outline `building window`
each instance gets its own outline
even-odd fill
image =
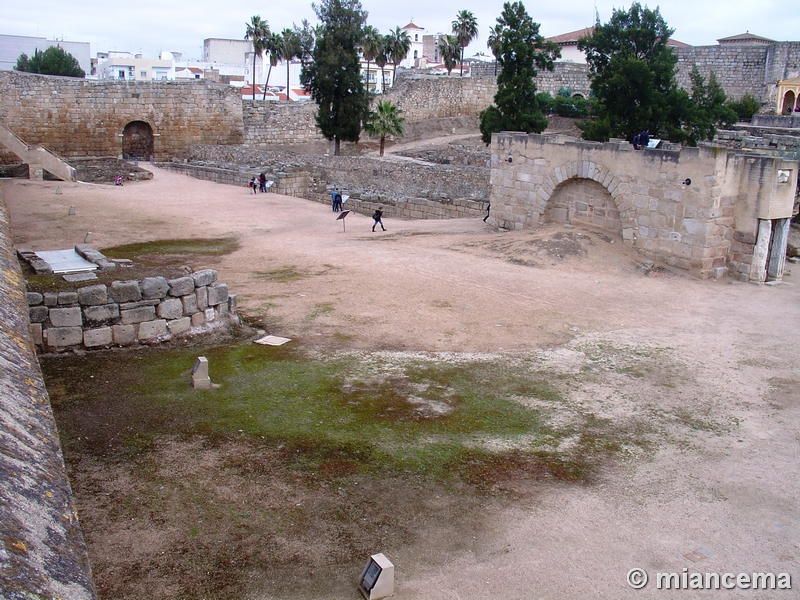
[[[418,51],[416,50],[414,50],[414,53],[413,58],[416,59],[418,58]]]
[[[418,40],[418,34],[415,34],[414,41],[417,42]]]
[[[140,77],[142,78],[146,78],[147,76],[147,72],[145,71],[140,71]]]
[[[123,70],[119,70],[118,73],[118,79],[125,79],[125,71]]]

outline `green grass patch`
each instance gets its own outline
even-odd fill
[[[212,255],[219,256],[229,254],[240,248],[237,238],[233,237],[225,238],[210,238],[159,240],[118,246],[104,249],[103,254],[109,258],[126,258],[147,264],[147,258],[152,256],[167,255]]]

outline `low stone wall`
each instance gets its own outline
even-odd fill
[[[110,285],[100,284],[89,285],[76,290],[43,293],[27,292],[27,298],[31,337],[37,346],[56,351],[67,348],[82,347],[89,349],[160,342],[190,332],[195,328],[236,315],[236,295],[229,295],[227,284],[217,282],[217,272],[208,268],[180,278],[168,280],[163,277],[149,277],[142,280],[113,281]]]
[[[759,127],[783,128],[792,129],[800,129],[800,115],[754,115],[752,119],[752,125]]]
[[[24,279],[14,251],[9,214],[0,190],[0,365],[0,463],[0,596],[9,599],[67,598],[77,600],[96,599],[87,553],[61,451],[58,433],[40,368],[29,332]]]

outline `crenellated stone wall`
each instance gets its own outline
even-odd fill
[[[507,230],[534,227],[549,221],[580,222],[621,234],[622,239],[646,256],[685,270],[699,277],[719,277],[726,270],[741,280],[763,281],[768,277],[781,278],[786,244],[785,237],[796,194],[798,161],[771,156],[730,152],[724,148],[712,147],[633,151],[629,143],[619,140],[603,144],[580,141],[567,137],[505,133],[494,135],[492,145],[491,197],[492,211],[489,221]],[[775,248],[770,234],[780,229]],[[775,260],[771,271],[767,268],[766,260]]]

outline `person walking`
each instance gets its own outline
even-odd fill
[[[257,194],[258,189],[257,188],[257,179],[255,176],[250,180],[249,187],[251,187],[252,188],[253,194]]]
[[[262,172],[259,176],[259,191],[262,193],[266,193],[267,189],[266,188],[266,180],[267,182],[266,176],[264,172]]]
[[[491,204],[489,203],[487,206],[487,211],[486,215],[483,219],[484,222],[486,222],[490,215]]]
[[[386,230],[382,222],[383,207],[379,206],[374,213],[373,216],[374,224],[373,222],[372,230],[374,233],[376,225],[380,224],[382,230],[386,232]]]

